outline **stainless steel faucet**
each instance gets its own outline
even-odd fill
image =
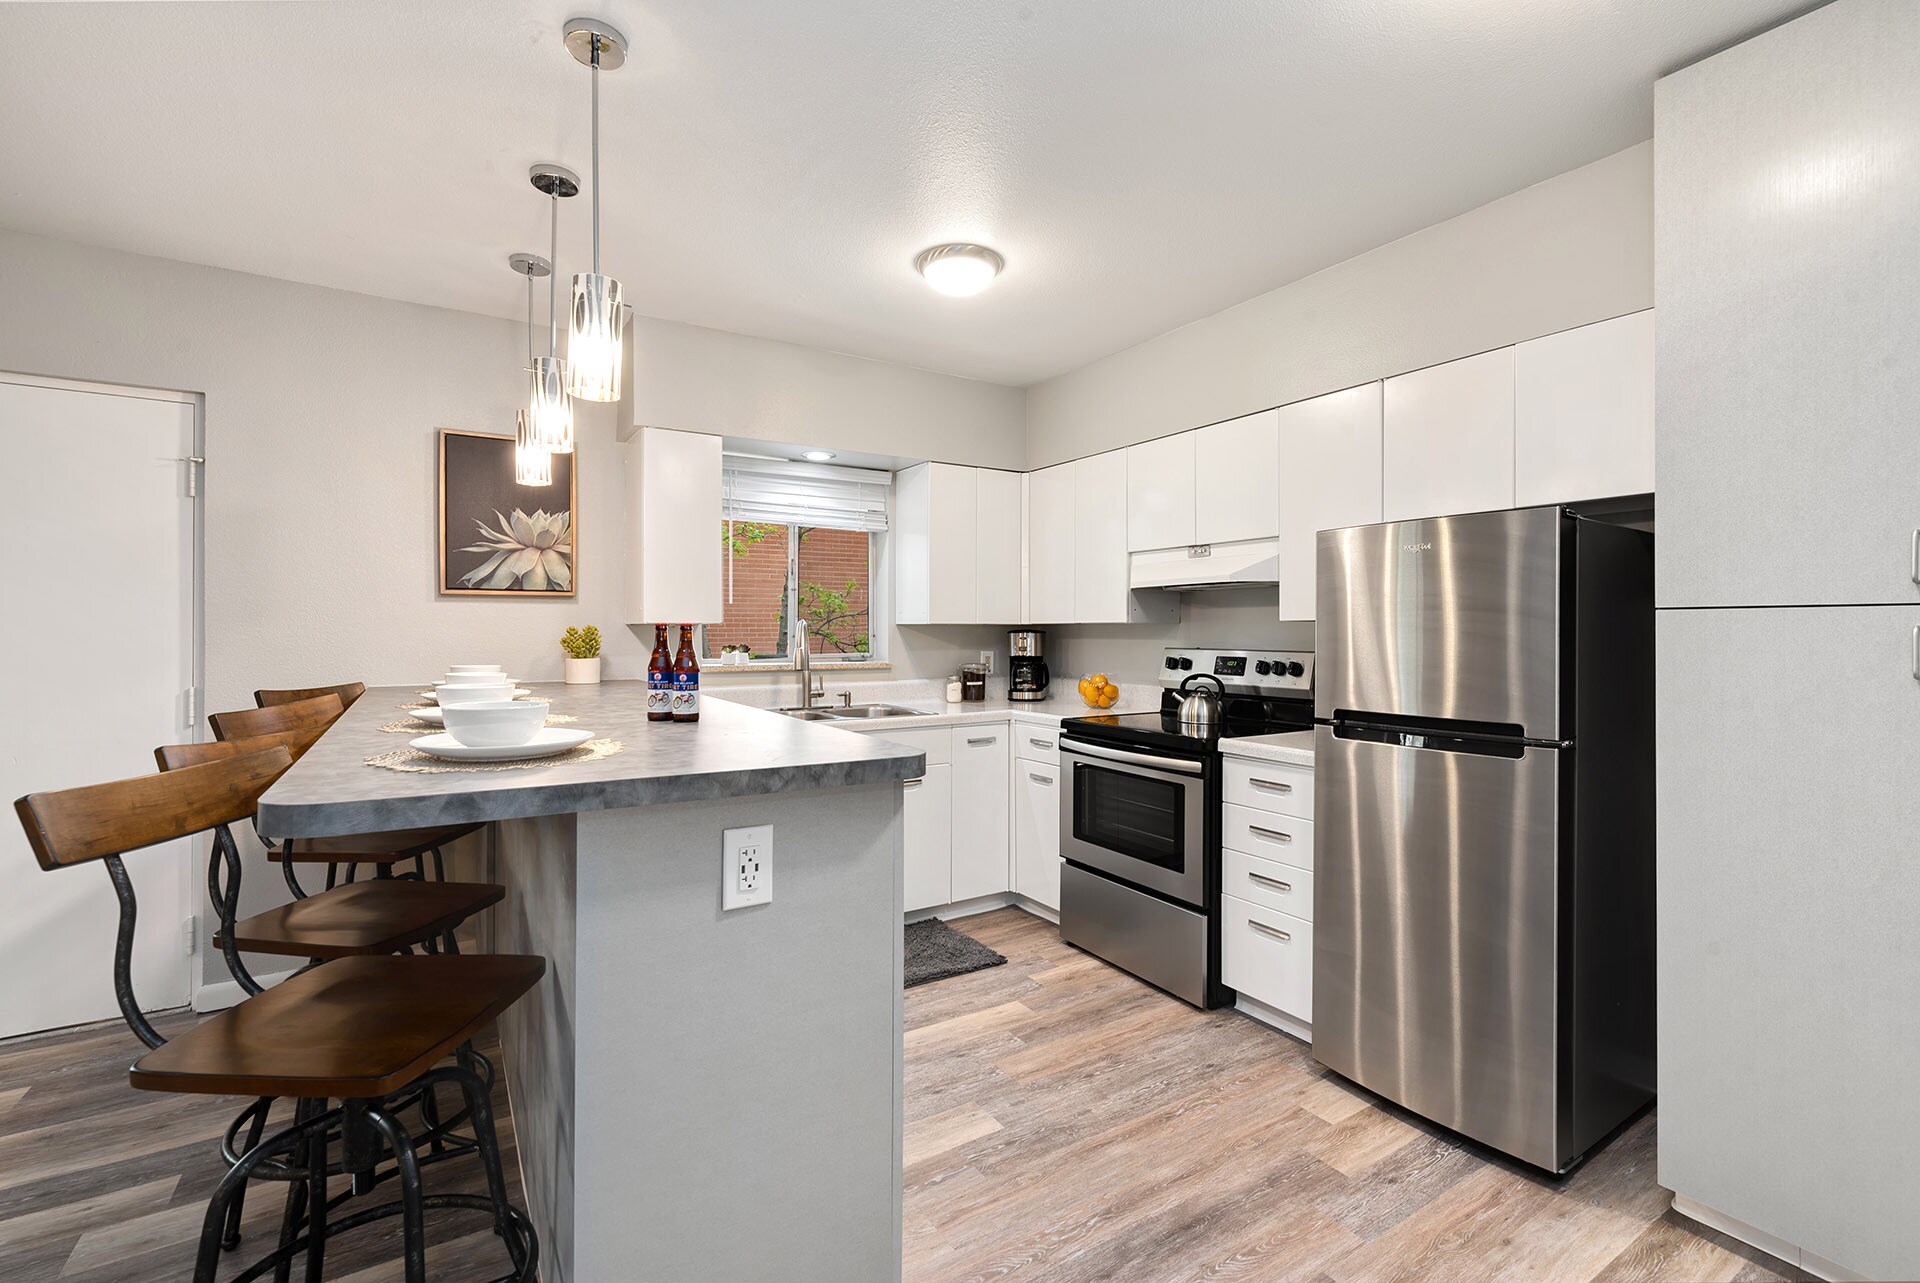
[[[825,694],[823,677],[816,680],[812,670],[808,620],[801,618],[796,621],[794,641],[797,664],[802,683],[802,710],[812,709],[815,698],[823,698]]]

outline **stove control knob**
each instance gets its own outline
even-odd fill
[[[1272,666],[1269,661],[1261,660],[1255,663],[1254,668],[1256,674],[1263,677],[1269,675],[1272,670]]]
[[[1286,666],[1286,674],[1295,678],[1303,676],[1305,671],[1304,665],[1298,661],[1291,661]]]
[[[1164,667],[1169,670],[1177,670],[1180,666],[1180,659],[1170,656],[1164,660]]]
[[[1190,657],[1179,657],[1176,661],[1180,670],[1190,670],[1194,664]]]

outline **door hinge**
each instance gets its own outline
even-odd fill
[[[197,916],[190,915],[185,919],[184,930],[185,954],[190,957],[195,954],[197,946]]]
[[[187,688],[184,692],[185,725],[187,729],[192,730],[197,729],[200,719],[200,694],[197,686]]]
[[[186,497],[193,498],[198,496],[198,469],[205,464],[206,460],[203,456],[186,456],[181,459],[187,464],[186,475]]]

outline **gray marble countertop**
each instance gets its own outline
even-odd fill
[[[892,718],[880,723],[853,721],[836,724],[844,727],[871,731],[877,724],[892,725],[905,729],[934,727],[996,721],[1012,721],[1057,727],[1065,719],[1107,713],[1143,711],[1146,706],[1131,708],[1121,704],[1110,710],[1093,710],[1075,695],[1055,696],[1039,701],[1012,701],[1001,694],[978,702],[945,703],[942,699],[914,698],[877,699],[873,701],[914,709],[921,715],[911,718]],[[820,705],[830,710],[839,702],[831,699]]]
[[[622,742],[623,751],[598,760],[493,771],[405,772],[367,765],[367,758],[407,746],[412,736],[379,729],[406,716],[400,705],[418,699],[416,686],[370,689],[260,800],[257,826],[267,838],[322,836],[450,823],[474,822],[827,788],[909,779],[924,774],[924,755],[883,739],[840,733],[824,723],[809,723],[715,698],[703,699],[701,721],[689,724],[647,722],[644,681],[616,681],[596,685],[532,684],[533,693],[552,702],[551,712],[577,717],[573,727]]]
[[[1221,740],[1221,752],[1225,756],[1277,762],[1308,767],[1314,766],[1315,731],[1286,732],[1262,736],[1227,737]]]

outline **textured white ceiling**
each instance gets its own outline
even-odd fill
[[[522,315],[524,283],[504,266],[509,251],[545,247],[547,208],[523,177],[535,160],[587,167],[588,79],[558,37],[575,11],[614,21],[634,44],[628,67],[603,78],[604,262],[641,313],[1020,385],[1072,368],[1649,136],[1653,77],[1807,6],[1807,0],[687,0],[279,0],[269,3],[0,4],[0,224],[29,232],[500,316]],[[1009,265],[994,289],[964,301],[933,295],[910,268],[918,250],[951,239],[997,247]],[[585,195],[563,207],[562,272],[584,268],[588,222]]]

